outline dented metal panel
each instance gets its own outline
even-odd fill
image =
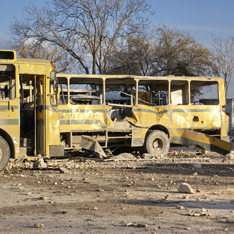
[[[77,105],[67,104],[69,105],[62,106],[62,105],[58,106],[58,109],[60,117],[60,130],[61,132],[65,132],[73,130],[85,131],[92,130],[103,130],[107,129],[107,127],[113,128],[113,123],[110,118],[108,114],[110,107],[106,106],[96,105]]]
[[[189,130],[170,130],[170,137],[171,143],[190,146],[197,146],[203,149],[216,152],[224,155],[230,152],[231,148],[232,148],[232,144],[226,141],[221,140],[217,138],[201,133]]]
[[[99,144],[95,139],[89,136],[82,135],[81,143],[80,146],[85,149],[92,151],[93,151],[99,154],[99,158],[100,157],[106,158],[107,157],[101,146]]]

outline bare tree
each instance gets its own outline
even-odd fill
[[[146,76],[147,74],[148,76],[151,69],[152,48],[152,41],[150,37],[148,36],[140,35],[136,36],[130,35],[124,44],[119,46],[108,58],[109,64],[109,68],[108,73],[113,74],[122,74],[141,75]]]
[[[214,48],[216,57],[216,61],[217,65],[216,69],[216,75],[220,76],[224,78],[226,97],[228,93],[228,90],[232,77],[234,74],[234,37],[232,37],[225,39],[218,37],[216,37],[212,36],[212,44]]]
[[[188,33],[184,33],[177,29],[176,28],[172,29],[165,25],[161,25],[155,29],[155,39],[156,39],[154,51],[154,55],[152,59],[153,67],[152,71],[152,75],[183,75],[192,76],[207,75],[213,73],[213,55],[207,48],[196,42],[194,38]]]
[[[90,68],[95,75],[97,67],[99,73],[104,73],[107,69],[107,58],[115,45],[120,39],[143,29],[148,24],[148,20],[140,14],[150,9],[145,0],[52,0],[51,4],[39,9],[33,5],[25,9],[24,19],[21,21],[15,21],[11,26],[11,30],[16,36],[14,43],[19,45],[27,39],[30,38],[36,39],[40,43],[47,42],[56,45],[69,53],[73,58],[77,60],[85,73],[90,73]]]
[[[197,43],[194,38],[187,33],[183,33],[177,29],[172,29],[165,25],[161,25],[156,27],[147,35],[130,36],[124,45],[118,47],[109,59],[111,64],[109,73],[116,73],[138,75],[160,76],[171,75],[178,75],[195,76],[213,74],[214,58],[212,53],[205,47]]]

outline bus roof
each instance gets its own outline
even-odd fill
[[[72,83],[74,84],[77,83],[84,83],[101,84],[104,79],[106,80],[106,84],[109,85],[124,85],[122,84],[129,85],[134,85],[136,79],[140,81],[139,85],[152,85],[152,81],[156,86],[158,85],[162,86],[163,84],[165,87],[167,81],[178,81],[172,85],[177,86],[184,85],[184,82],[189,80],[192,81],[200,81],[199,86],[204,86],[212,84],[217,84],[215,83],[219,82],[223,83],[224,82],[223,78],[217,77],[213,77],[209,76],[205,77],[198,77],[192,76],[194,77],[180,76],[145,76],[123,75],[108,75],[78,74],[70,74],[58,73],[57,76],[60,80],[60,82],[65,84],[66,82],[65,78],[66,78],[70,79],[75,78]]]
[[[130,79],[145,79],[150,80],[159,79],[177,80],[179,79],[184,80],[204,80],[208,81],[215,80],[222,80],[224,79],[219,77],[205,76],[175,76],[171,75],[167,76],[145,76],[127,75],[115,75],[97,74],[73,74],[57,73],[57,77],[78,78],[99,78],[106,79],[110,78],[121,79],[129,78]]]
[[[20,64],[37,64],[37,65],[41,64],[45,65],[49,65],[53,62],[51,60],[37,59],[33,59],[21,58],[17,58],[17,62]]]

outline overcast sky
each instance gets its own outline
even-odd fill
[[[184,32],[189,32],[197,41],[199,43],[209,47],[211,42],[211,35],[227,38],[226,37],[234,36],[234,0],[147,0],[147,3],[151,5],[151,10],[156,13],[152,16],[148,16],[153,24],[165,24],[173,28],[175,27]],[[7,49],[8,43],[12,36],[10,33],[9,26],[14,19],[19,19],[21,18],[25,7],[30,5],[31,2],[37,6],[44,5],[45,0],[0,0],[0,7],[1,11],[0,18],[0,48]],[[234,97],[234,90],[232,92]]]

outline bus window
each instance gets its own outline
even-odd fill
[[[190,93],[191,97],[191,104],[196,105],[218,105],[219,103],[219,98],[218,91],[219,93],[218,86],[218,82],[214,81],[191,81],[190,85],[191,89]]]
[[[106,79],[106,103],[121,105],[126,105],[133,106],[135,102],[136,84],[136,82],[134,79],[122,78],[121,79],[117,78],[116,79],[112,78],[113,79]]]
[[[15,68],[14,66],[10,64],[11,65],[1,65],[0,68],[0,100],[4,101],[5,100],[11,100],[15,99],[16,95],[15,80]]]
[[[188,83],[188,81],[180,80],[174,80],[172,81],[171,82],[171,104],[174,105],[188,105],[189,103]]]
[[[89,78],[73,77],[75,78],[70,78],[70,103],[73,105],[93,105],[102,104],[103,102],[103,94],[102,96],[103,90],[103,80],[100,78]]]
[[[68,81],[66,77],[59,77],[58,79],[59,83],[58,88],[58,99],[59,105],[64,105],[68,104]]]
[[[41,107],[43,106],[43,85],[42,81],[39,81],[38,86],[38,96],[37,100],[38,102],[38,106]]]
[[[158,106],[167,105],[168,103],[168,81],[166,80],[141,80],[139,81],[138,96],[139,101],[138,99],[139,104],[154,106]]]

